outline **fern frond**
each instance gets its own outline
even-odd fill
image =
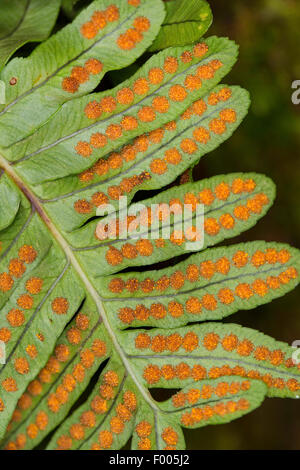
[[[237,46],[227,38],[208,37],[196,44],[167,48],[149,58],[134,75],[113,89],[92,93],[106,72],[126,67],[143,54],[154,41],[166,14],[162,0],[95,0],[73,22],[36,48],[28,58],[13,58],[0,74],[6,90],[6,103],[0,107],[0,339],[6,346],[6,363],[0,366],[0,436],[3,449],[33,449],[52,433],[47,449],[120,449],[132,437],[132,449],[184,449],[183,429],[228,422],[258,407],[266,396],[299,398],[300,372],[293,358],[294,349],[256,331],[233,324],[213,323],[241,309],[248,310],[286,294],[299,284],[299,251],[285,244],[259,241],[205,249],[247,230],[263,217],[274,201],[275,187],[270,178],[254,173],[232,173],[177,186],[158,192],[232,135],[244,118],[249,106],[248,92],[236,86],[218,85],[237,60]],[[152,388],[179,389],[165,403],[153,399]],[[199,203],[204,222],[199,245],[195,243]],[[156,190],[156,195],[138,202],[132,198],[141,190]],[[188,207],[183,232],[179,208]],[[165,215],[175,201],[177,210]],[[109,230],[115,220],[118,233]],[[156,264],[168,260],[167,268]],[[20,46],[14,37],[14,50]],[[121,207],[122,196],[128,197]]]

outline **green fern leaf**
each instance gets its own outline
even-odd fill
[[[76,9],[76,3],[78,3],[78,0],[62,0],[62,8],[68,17],[73,18],[74,18],[77,12]]]
[[[184,45],[195,42],[205,34],[212,22],[212,13],[208,3],[204,0],[174,0],[166,3],[166,16],[159,33],[149,50],[154,51],[160,50],[172,46]]]

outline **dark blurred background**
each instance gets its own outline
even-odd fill
[[[228,36],[240,45],[240,56],[237,64],[224,82],[230,84],[239,84],[250,91],[252,102],[249,114],[234,135],[218,149],[204,157],[194,171],[195,179],[204,178],[219,174],[237,171],[256,171],[270,176],[277,186],[277,197],[274,205],[266,216],[253,228],[230,242],[259,240],[286,242],[299,247],[300,235],[300,154],[300,105],[296,106],[291,101],[292,90],[291,85],[293,81],[300,78],[300,0],[210,0],[214,16],[214,22],[206,35]],[[293,400],[267,399],[260,408],[249,415],[225,425],[205,427],[199,430],[185,432],[189,449],[300,449],[300,404]],[[300,298],[298,289],[282,298],[254,310],[241,312],[225,320],[254,328],[290,344],[296,339],[300,339]]]

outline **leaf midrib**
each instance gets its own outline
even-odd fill
[[[4,157],[0,153],[0,166],[6,173],[9,177],[19,188],[29,200],[51,233],[54,238],[60,246],[73,268],[80,278],[87,291],[91,296],[97,306],[98,312],[102,319],[107,332],[125,368],[141,394],[145,400],[153,410],[159,411],[159,409],[152,398],[150,394],[140,382],[133,369],[131,366],[126,354],[119,343],[115,334],[111,327],[105,312],[101,298],[96,290],[88,278],[87,275],[81,266],[68,243],[50,219],[39,202],[37,198],[28,186],[23,181],[16,171],[12,167]]]
[[[205,290],[208,288],[220,285],[224,283],[228,283],[232,281],[241,280],[248,277],[253,276],[255,277],[257,273],[255,272],[247,272],[240,274],[235,275],[237,276],[225,277],[215,282],[209,282],[205,284],[199,285],[189,289],[178,291],[180,292],[172,292],[168,294],[148,295],[132,297],[121,297],[121,300],[132,301],[144,301],[149,299],[152,300],[174,298],[178,296],[187,295],[200,291]],[[272,273],[276,273],[282,270],[282,265],[277,267],[271,267],[267,269],[260,271],[260,274]],[[103,302],[113,302],[120,301],[120,298],[113,297],[111,298],[102,298]],[[292,266],[292,264],[290,263],[286,265],[287,267]]]
[[[251,361],[246,359],[233,358],[229,358],[228,356],[217,355],[213,355],[213,352],[210,356],[204,355],[199,355],[191,356],[184,354],[172,354],[166,353],[161,355],[149,354],[141,355],[129,354],[127,358],[138,360],[157,359],[161,359],[167,357],[176,360],[190,360],[199,362],[204,360],[226,362],[233,362],[241,366],[247,366],[252,367],[254,366],[258,368],[269,372],[276,373],[289,377],[297,379],[299,378],[299,375],[279,368],[266,366],[261,364],[257,363],[255,359]]]

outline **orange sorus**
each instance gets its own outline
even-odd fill
[[[22,294],[17,300],[18,306],[26,310],[27,309],[31,309],[33,305],[33,299],[30,295],[26,294]]]
[[[209,260],[205,261],[200,264],[200,275],[206,279],[211,279],[213,276],[215,272],[215,267],[213,262]]]
[[[70,344],[74,344],[72,345],[79,344],[81,341],[81,331],[76,328],[71,328],[67,331],[66,336],[67,334],[67,338]]]
[[[131,278],[127,280],[125,286],[128,291],[132,293],[139,289],[139,281],[135,278]]]
[[[96,395],[93,399],[91,403],[91,409],[97,414],[104,414],[107,410],[107,401],[98,395]]]
[[[184,380],[190,377],[191,373],[191,370],[189,365],[183,362],[175,366],[176,376],[178,378],[181,380]]]
[[[207,144],[207,143],[210,139],[210,134],[208,130],[203,127],[198,127],[198,128],[194,130],[193,135],[194,139],[195,139],[201,144]]]
[[[109,22],[113,22],[118,20],[120,15],[119,14],[119,10],[117,6],[115,5],[109,5],[104,12],[106,19]]]
[[[228,273],[230,269],[230,264],[229,260],[225,257],[218,259],[215,264],[215,268],[218,273],[223,274],[228,274]]]
[[[211,236],[214,236],[218,234],[220,230],[220,226],[218,222],[215,218],[207,218],[204,223],[204,229],[207,234]]]
[[[180,85],[174,85],[170,88],[169,92],[169,96],[172,101],[176,101],[181,102],[179,101],[184,101],[187,96],[187,93],[184,87]]]
[[[22,325],[25,321],[25,317],[24,314],[21,310],[17,309],[11,309],[8,313],[6,317],[10,325],[14,327],[18,327]]]
[[[202,83],[201,79],[197,76],[193,75],[188,75],[185,80],[185,84],[184,82],[185,87],[191,91],[193,91],[201,88],[202,84]]]
[[[89,143],[87,142],[79,141],[75,147],[76,152],[83,157],[89,157],[92,153],[92,149]]]
[[[85,63],[85,68],[90,74],[94,75],[98,74],[102,71],[103,67],[103,64],[98,60],[94,58],[90,58],[92,59],[88,59]]]
[[[35,358],[38,354],[38,353],[37,349],[35,345],[34,345],[31,344],[27,346],[26,349],[27,354],[32,358]]]
[[[240,341],[237,347],[237,353],[242,356],[249,356],[253,350],[254,349],[254,345],[253,344],[250,340],[245,339],[241,341]]]
[[[113,440],[113,433],[107,430],[102,430],[104,431],[100,431],[98,438],[99,443],[102,449],[108,449],[111,447]]]
[[[177,71],[178,67],[178,60],[174,57],[170,56],[166,58],[164,64],[164,69],[166,73],[174,74]]]
[[[0,331],[0,341],[4,341],[2,342],[6,343],[10,340],[11,336],[11,333],[9,329],[7,328],[1,328]]]
[[[55,347],[55,355],[58,361],[61,362],[66,362],[68,359],[70,355],[70,350],[68,346],[64,344],[60,344]]]
[[[190,154],[190,155],[196,152],[198,148],[198,147],[195,141],[191,139],[187,138],[186,138],[182,140],[180,146],[183,152],[186,153]]]
[[[206,43],[199,43],[195,45],[193,49],[193,55],[196,57],[200,58],[204,56],[208,51],[208,47]]]
[[[10,275],[15,277],[18,278],[19,278],[25,273],[26,269],[25,265],[24,264],[20,259],[16,258],[14,259],[12,259],[9,263],[9,269]]]
[[[132,415],[130,410],[122,403],[121,403],[116,407],[117,415],[123,422],[129,421],[131,419]]]
[[[90,141],[91,145],[95,148],[100,148],[104,147],[107,143],[107,138],[104,134],[98,133],[94,133],[96,134],[92,134]],[[94,166],[94,170],[95,170],[97,174],[101,175],[106,173],[106,171],[104,171],[100,172],[100,166],[103,165],[109,164],[106,160],[100,159]]]
[[[200,301],[198,298],[194,297],[190,297],[186,302],[185,306],[188,313],[195,314],[201,314],[202,310],[202,306]]]
[[[160,113],[165,113],[169,110],[170,104],[166,97],[161,97],[157,96],[159,97],[155,97],[152,102],[152,105],[155,110]]]
[[[134,95],[133,91],[129,88],[121,88],[117,93],[117,99],[118,103],[124,105],[128,105],[132,103],[134,99]]]
[[[158,304],[152,304],[150,308],[150,315],[154,317],[156,319],[161,319],[165,317],[167,313],[167,311],[165,307],[161,304],[157,303]]]
[[[69,93],[73,93],[77,92],[79,87],[79,83],[77,79],[73,77],[65,77],[62,82],[62,89],[67,92]]]
[[[226,101],[232,96],[232,92],[230,88],[225,87],[218,92],[218,96],[221,101]]]
[[[176,445],[178,442],[179,436],[178,438],[178,433],[170,426],[166,428],[165,428],[162,433],[161,435],[162,439],[167,443],[165,444],[176,446]]]
[[[220,336],[215,333],[209,333],[205,335],[203,339],[203,344],[205,348],[209,350],[213,350],[218,346],[220,338],[218,337]]]
[[[207,79],[205,80],[211,79],[213,78],[215,74],[215,70],[214,69],[211,65],[207,64],[208,65],[202,65],[197,68],[197,76],[201,79]]]
[[[90,21],[88,21],[81,26],[80,31],[83,37],[84,37],[89,40],[94,38],[98,33],[99,30],[94,22]]]
[[[119,36],[116,42],[120,49],[125,50],[130,50],[134,48],[138,42],[140,42],[142,38],[143,37],[141,33],[135,29],[130,28],[132,29],[129,29],[124,33]]]
[[[128,307],[123,307],[125,308],[120,309],[119,314],[118,313],[119,318],[123,323],[128,324],[132,323],[134,320],[134,310]]]
[[[102,109],[100,105],[97,101],[93,100],[95,101],[90,102],[85,106],[84,111],[85,115],[90,119],[96,119],[100,117],[102,113]]]
[[[29,293],[34,295],[38,294],[41,290],[43,285],[43,280],[37,277],[32,277],[26,281],[26,286],[25,284],[26,289]]]
[[[142,421],[141,421],[136,425],[135,430],[138,435],[138,436],[143,438],[147,437],[151,434],[152,430],[152,426],[151,425],[148,421],[144,420]]]
[[[94,363],[95,359],[94,353],[89,349],[84,349],[80,354],[80,363],[87,369],[92,367]]]
[[[10,392],[14,392],[18,390],[18,388],[15,379],[11,378],[13,377],[9,377],[5,379],[4,379],[1,384],[5,391]]]
[[[249,256],[245,251],[240,250],[236,252],[233,257],[232,260],[235,266],[239,268],[243,267],[247,264]]]
[[[152,384],[156,383],[160,380],[161,376],[161,372],[158,366],[150,364],[144,370],[143,376],[146,381],[150,384]]]
[[[52,311],[57,314],[66,314],[69,308],[69,303],[67,299],[63,297],[58,297],[53,300],[51,305],[52,307]]]
[[[93,353],[96,357],[104,357],[107,351],[106,343],[104,341],[99,339],[95,339],[92,345],[91,349]]]
[[[163,352],[166,348],[166,340],[165,336],[161,335],[157,335],[153,337],[151,343],[151,347],[152,351],[158,353]]]
[[[209,126],[210,130],[216,134],[219,135],[223,134],[226,130],[226,125],[224,121],[223,120],[214,118],[214,119],[210,121]]]
[[[230,289],[226,288],[222,288],[218,293],[218,297],[222,304],[231,304],[234,300],[234,296],[233,292]]]
[[[72,446],[72,441],[71,437],[70,437],[66,435],[61,435],[57,440],[57,445],[58,445],[57,449],[62,450],[70,450]]]
[[[187,50],[188,51],[184,51],[181,55],[180,58],[183,63],[187,63],[191,62],[193,58],[191,52]]]
[[[2,292],[6,292],[10,290],[13,287],[14,281],[11,275],[5,272],[0,274],[0,289]]]
[[[238,338],[237,336],[233,334],[228,334],[230,335],[225,336],[222,341],[221,343],[223,348],[224,349],[228,351],[232,351],[237,348],[238,342]]]
[[[215,193],[218,199],[222,200],[223,201],[227,200],[231,192],[230,187],[227,183],[223,182],[222,182],[218,184],[215,189]]]
[[[84,83],[85,82],[89,79],[89,73],[85,68],[80,66],[75,66],[77,67],[73,67],[71,71],[71,78],[74,78],[80,84]]]
[[[120,293],[124,290],[125,286],[125,282],[120,278],[115,278],[111,280],[108,287],[111,292],[116,293]]]
[[[105,256],[106,258],[107,263],[112,265],[113,266],[120,264],[123,260],[123,256],[121,252],[117,249],[113,247],[110,247]]]
[[[37,256],[37,251],[30,245],[24,245],[19,249],[18,254],[20,260],[28,264],[32,263],[36,258]]]
[[[250,215],[250,212],[247,206],[242,205],[238,205],[240,206],[235,207],[234,211],[234,215],[237,219],[245,221],[249,219]]]
[[[156,67],[151,69],[150,70],[148,74],[148,78],[151,83],[154,84],[159,84],[163,81],[164,77],[164,71],[160,68]],[[135,21],[136,21],[139,19],[137,18]]]
[[[226,122],[231,123],[236,122],[236,117],[237,119],[236,112],[232,109],[224,109],[224,110],[220,112],[220,116],[221,120],[225,121]]]
[[[224,229],[228,230],[232,229],[235,225],[235,221],[233,217],[229,214],[228,213],[222,215],[219,220],[220,223]]]
[[[134,311],[134,315],[136,319],[140,321],[147,321],[150,315],[150,310],[143,305],[137,305]]]

